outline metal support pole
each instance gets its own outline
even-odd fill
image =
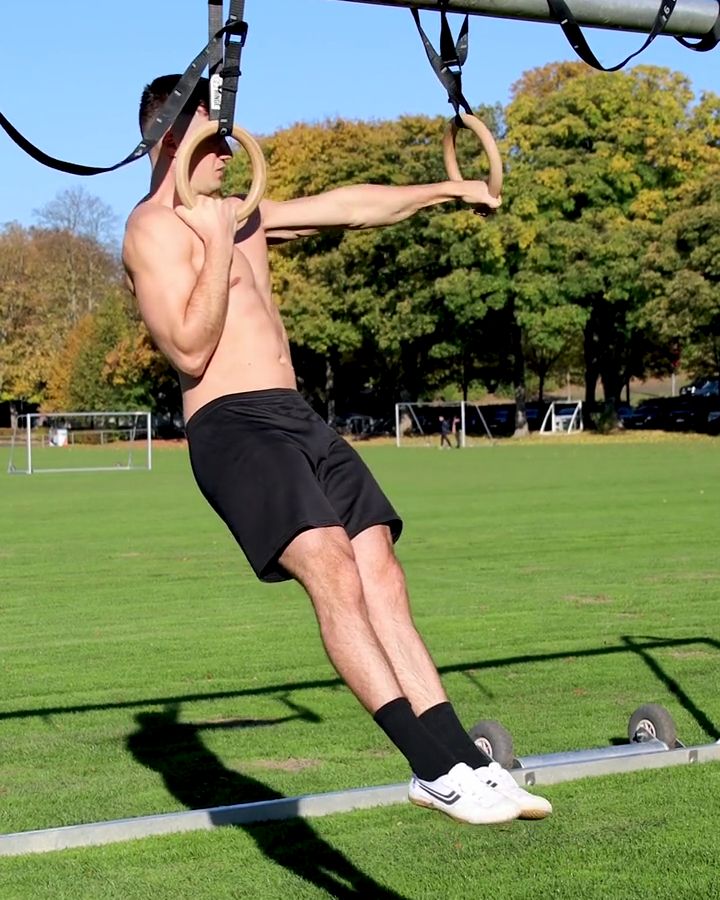
[[[632,0],[631,4],[624,0],[569,0],[569,5],[578,24],[582,26],[623,31],[650,33],[658,11],[660,0]],[[343,0],[343,2],[358,2],[393,7],[413,8],[438,11],[443,5],[449,12],[466,13],[499,18],[516,19],[539,22],[552,22],[546,0],[447,0],[446,4],[438,0]],[[718,15],[718,0],[679,0],[663,34],[691,37],[702,37],[712,30]]]
[[[152,471],[152,413],[148,412],[146,413],[147,453],[147,467],[148,471]]]
[[[26,418],[26,436],[27,458],[27,474],[33,474],[32,451],[32,444],[31,421],[31,414],[28,414]]]

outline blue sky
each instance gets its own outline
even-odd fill
[[[137,106],[141,89],[154,75],[183,70],[207,39],[207,5],[205,0],[126,0],[112,5],[91,0],[35,0],[24,4],[3,3],[0,13],[0,52],[5,73],[0,90],[0,110],[32,141],[51,155],[90,165],[108,165],[125,156],[137,143]],[[404,113],[443,114],[449,110],[443,89],[432,73],[408,10],[334,0],[246,0],[246,18],[250,25],[235,120],[254,134],[267,134],[298,121],[318,121],[337,116],[356,119],[391,118]],[[463,75],[464,92],[472,104],[507,102],[512,84],[529,68],[575,56],[555,25],[471,17],[470,51]],[[109,205],[122,222],[146,189],[150,165],[144,159],[114,173],[82,179],[44,168],[29,158],[0,130],[0,224],[13,220],[31,226],[35,211],[63,190],[80,185]],[[705,89],[720,94],[720,48],[705,54],[690,52],[670,37],[660,37],[638,60],[685,72],[698,94]],[[588,30],[591,45],[606,64],[614,64],[642,43],[641,35]],[[424,28],[437,44],[439,15],[423,13]],[[461,16],[450,17],[456,30]]]

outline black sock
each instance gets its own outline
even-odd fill
[[[373,718],[408,761],[414,774],[424,780],[432,781],[447,773],[459,760],[454,758],[445,745],[439,742],[436,737],[427,730],[413,711],[409,701],[404,697],[400,697],[387,703],[375,712]]]
[[[443,702],[428,709],[419,716],[420,721],[433,736],[446,747],[458,760],[466,763],[473,768],[477,768],[488,765],[492,761],[489,756],[479,749],[464,729],[455,712],[450,702]]]

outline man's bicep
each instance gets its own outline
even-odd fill
[[[177,330],[182,323],[189,300],[196,282],[196,275],[191,262],[192,245],[182,234],[179,240],[163,240],[163,236],[146,231],[138,234],[128,261],[128,268],[141,315],[157,343],[167,352]]]

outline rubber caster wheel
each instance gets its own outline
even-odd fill
[[[481,720],[470,729],[469,735],[479,749],[496,761],[504,768],[508,769],[512,768],[515,760],[514,756],[513,741],[511,734],[500,722],[492,720]]]
[[[658,739],[672,748],[676,746],[677,740],[677,733],[675,724],[671,715],[664,707],[658,704],[647,704],[638,708],[629,719],[628,734],[630,742],[641,743],[653,739]]]

